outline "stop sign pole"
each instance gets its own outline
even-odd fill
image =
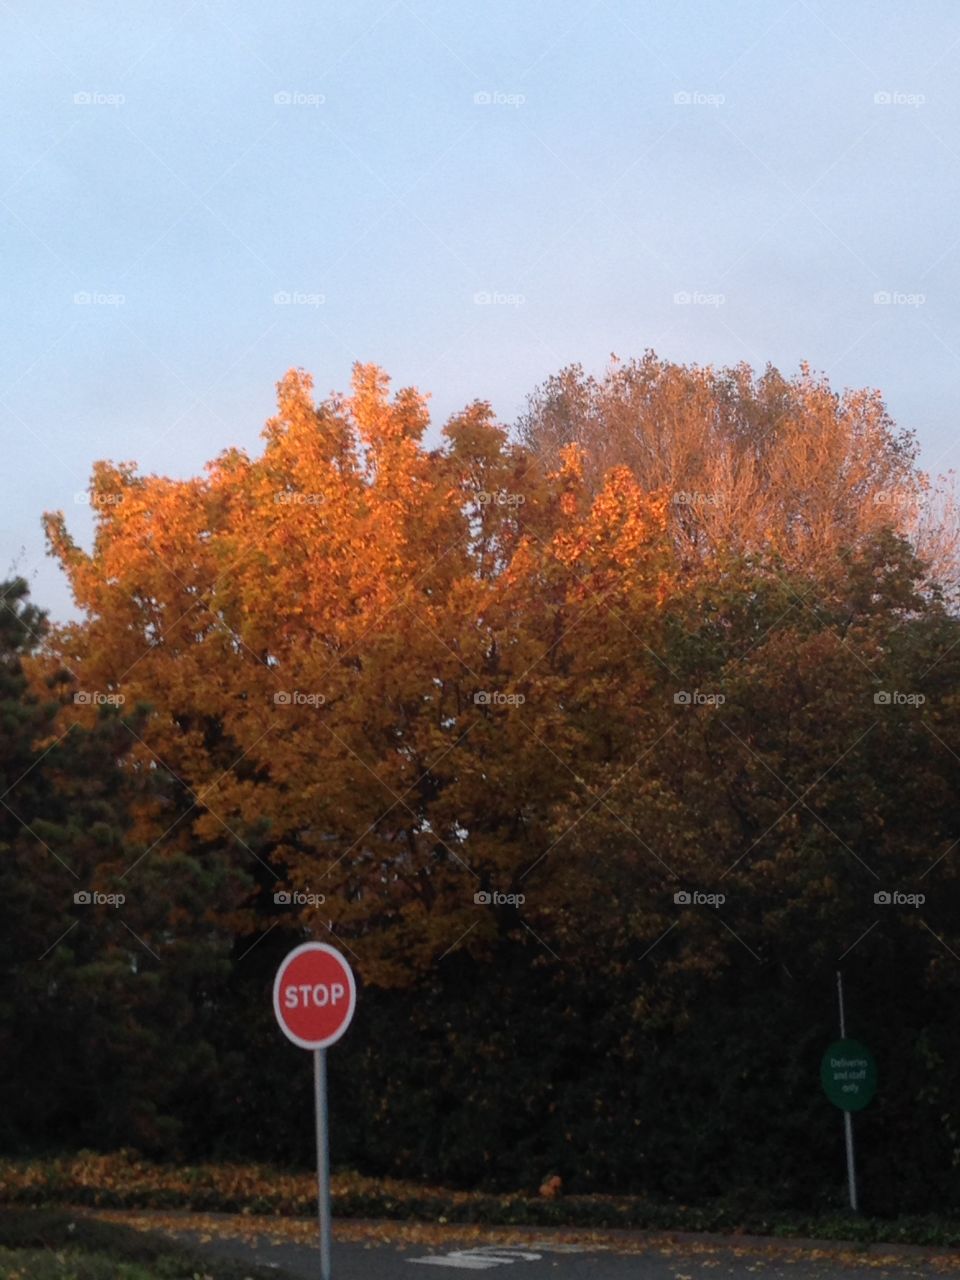
[[[329,1167],[329,1132],[327,1090],[326,1049],[320,1048],[313,1051],[314,1067],[314,1091],[318,1184],[318,1218],[320,1241],[321,1264],[320,1268],[321,1280],[331,1280],[331,1266],[332,1214]]]
[[[273,990],[274,1012],[281,1030],[295,1045],[313,1051],[321,1280],[330,1280],[332,1223],[329,1163],[329,1140],[326,1050],[342,1036],[352,1020],[356,1001],[356,986],[353,973],[346,959],[330,945],[317,942],[307,942],[295,948],[285,957],[276,974]]]

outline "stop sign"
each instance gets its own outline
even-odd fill
[[[311,1050],[323,1049],[337,1041],[346,1030],[353,1016],[356,999],[356,987],[353,973],[345,958],[331,946],[317,942],[307,942],[292,950],[281,963],[274,982],[273,1001],[276,1018],[285,1035],[296,1045]]]

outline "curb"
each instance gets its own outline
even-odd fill
[[[743,1249],[755,1252],[802,1253],[814,1251],[834,1251],[873,1257],[898,1257],[908,1259],[960,1258],[960,1247],[949,1245],[918,1245],[905,1243],[756,1235],[752,1234],[678,1231],[649,1228],[607,1228],[551,1225],[547,1226],[423,1221],[389,1218],[335,1217],[334,1223],[389,1230],[407,1225],[422,1226],[440,1230],[453,1241],[464,1230],[477,1231],[489,1236],[522,1235],[531,1240],[588,1235],[598,1243],[646,1245],[652,1248],[667,1244],[712,1246],[718,1249]],[[314,1221],[310,1218],[293,1215],[250,1215],[185,1209],[99,1209],[88,1205],[63,1207],[94,1216],[103,1211],[112,1215],[127,1214],[147,1219],[154,1214],[168,1218],[200,1215],[225,1222],[236,1220],[249,1224],[261,1217],[267,1223],[274,1221]]]

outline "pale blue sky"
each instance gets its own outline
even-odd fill
[[[230,444],[255,449],[279,376],[296,364],[314,372],[318,393],[346,386],[354,358],[380,362],[396,381],[431,391],[437,423],[474,397],[490,399],[502,421],[513,421],[532,386],[570,360],[599,371],[611,351],[719,363],[771,361],[791,371],[805,358],[840,385],[880,385],[898,422],[916,428],[933,471],[957,465],[954,396],[960,360],[960,221],[960,7],[950,1],[660,0],[652,4],[552,0],[356,0],[352,3],[140,0],[4,0],[0,6],[0,227],[3,340],[0,350],[0,421],[9,471],[0,530],[4,562],[30,577],[36,601],[61,618],[71,613],[66,585],[44,552],[39,515],[58,506],[87,541],[90,512],[77,502],[95,458],[136,459],[144,469],[186,476]]]

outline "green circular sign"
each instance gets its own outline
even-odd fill
[[[877,1064],[870,1051],[859,1041],[851,1039],[843,1039],[830,1044],[822,1059],[820,1073],[823,1088],[832,1104],[846,1111],[858,1111],[867,1106],[875,1094],[877,1083]]]

